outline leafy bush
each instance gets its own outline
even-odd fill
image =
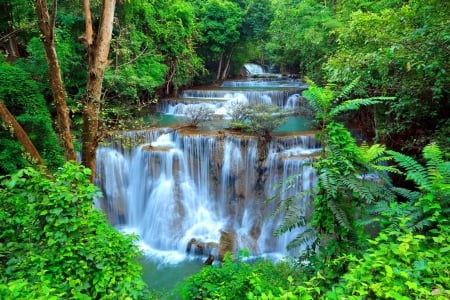
[[[443,224],[439,229],[433,230],[433,235],[428,237],[410,232],[392,231],[383,232],[376,239],[371,241],[373,247],[368,250],[361,259],[353,258],[354,262],[350,264],[348,273],[343,276],[343,281],[330,295],[334,294],[344,296],[348,299],[426,299],[448,299],[450,292],[449,280],[450,276],[450,258],[449,254],[450,250],[450,226]]]
[[[114,299],[139,299],[145,296],[145,285],[141,278],[141,267],[135,260],[139,253],[137,248],[133,243],[134,237],[120,234],[108,224],[103,214],[92,206],[94,198],[99,195],[98,189],[89,183],[90,170],[68,163],[55,173],[53,178],[49,178],[43,173],[31,168],[23,169],[12,175],[0,177],[0,299],[87,299],[91,298]]]
[[[280,291],[279,287],[286,288],[290,284],[285,280],[292,271],[287,263],[274,264],[266,260],[258,260],[253,264],[240,260],[234,261],[229,253],[227,253],[221,266],[205,266],[200,272],[189,277],[179,286],[180,294],[183,299],[246,299],[252,295],[260,295],[262,291],[271,291],[273,295],[279,295]]]
[[[288,114],[281,108],[275,105],[263,104],[244,104],[237,102],[232,106],[231,113],[231,118],[230,127],[237,129],[241,129],[247,132],[269,136],[271,132],[280,126],[286,121]]]
[[[188,126],[195,127],[196,127],[202,122],[204,122],[212,119],[213,117],[214,112],[211,108],[206,105],[199,104],[197,105],[191,105],[187,106],[185,110],[185,114],[188,120]]]

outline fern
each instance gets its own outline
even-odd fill
[[[349,190],[359,196],[360,199],[367,203],[371,203],[375,201],[374,195],[373,195],[371,191],[367,189],[365,185],[358,179],[353,177],[345,178],[347,177],[342,177],[339,184],[342,186],[346,186]]]
[[[296,236],[287,246],[287,250],[292,250],[296,248],[303,247],[306,245],[310,247],[313,247],[317,240],[317,233],[313,227],[309,226],[307,227],[306,227],[304,231]]]
[[[337,106],[330,110],[329,115],[332,119],[333,118],[344,112],[355,110],[357,110],[362,106],[367,106],[374,105],[380,103],[385,100],[391,100],[395,98],[389,97],[372,97],[370,98],[356,99],[348,100],[343,102]]]
[[[346,214],[340,205],[338,205],[335,201],[330,199],[327,203],[328,206],[333,213],[334,218],[336,219],[340,226],[348,232],[352,232],[352,227],[348,218]]]
[[[345,99],[349,97],[351,92],[353,91],[358,84],[360,80],[360,76],[358,76],[349,84],[343,88],[341,92],[336,96],[336,99]]]
[[[400,166],[406,169],[407,176],[406,179],[414,181],[419,187],[421,189],[429,190],[430,186],[430,181],[428,177],[428,173],[426,169],[412,158],[406,155],[399,153],[395,151],[390,150],[386,152],[388,152]]]
[[[393,191],[406,199],[410,202],[416,202],[420,198],[421,194],[420,192],[408,190],[408,189],[396,187],[393,187],[392,190]]]

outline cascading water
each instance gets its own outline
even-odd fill
[[[221,239],[225,233],[232,237],[235,249],[246,248],[254,255],[274,254],[286,254],[286,245],[300,231],[294,231],[279,238],[273,236],[280,223],[281,216],[269,218],[275,207],[275,201],[267,204],[265,200],[273,196],[275,192],[271,187],[290,178],[295,177],[290,183],[293,188],[287,189],[286,182],[280,198],[285,199],[303,190],[311,189],[315,182],[314,171],[304,164],[311,161],[311,154],[320,149],[312,135],[292,135],[274,136],[270,142],[255,137],[221,131],[201,132],[167,128],[160,128],[151,130],[117,133],[108,146],[99,147],[97,155],[98,171],[97,184],[104,193],[103,206],[112,222],[125,231],[130,231],[138,234],[142,248],[148,255],[160,261],[177,262],[190,257],[186,250],[192,246],[204,255],[210,254],[218,255],[221,250]],[[309,199],[303,197],[298,204],[307,214]],[[284,107],[290,94],[285,92],[278,104]],[[214,103],[220,95],[208,92],[210,97],[209,104]],[[196,105],[187,101],[182,105]],[[249,101],[246,95],[241,101]],[[258,96],[263,97],[265,92]]]

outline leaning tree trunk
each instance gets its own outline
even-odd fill
[[[47,63],[49,70],[49,77],[57,114],[57,130],[65,152],[65,156],[67,160],[76,160],[76,153],[74,149],[70,128],[70,119],[66,101],[66,94],[61,75],[61,71],[55,47],[55,37],[54,33],[57,5],[57,0],[53,0],[53,5],[51,15],[49,15],[47,4],[47,0],[36,0],[36,10],[38,17],[39,26],[42,36],[42,40],[44,47]]]
[[[29,138],[27,134],[22,127],[17,121],[4,104],[0,100],[0,117],[4,122],[12,127],[14,134],[19,142],[22,144],[25,149],[30,155],[35,162],[39,165],[46,167],[39,153],[32,142]]]
[[[84,35],[81,37],[88,49],[89,64],[86,91],[83,100],[83,113],[82,154],[82,164],[92,170],[91,181],[93,181],[95,175],[96,157],[96,150],[101,136],[99,119],[102,85],[105,70],[109,63],[108,58],[112,34],[115,6],[115,0],[103,0],[102,5],[99,28],[95,40],[93,33],[92,20],[89,0],[84,0],[85,24],[86,27]]]

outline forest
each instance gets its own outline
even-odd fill
[[[0,299],[450,299],[450,254],[450,1],[432,0],[128,0],[94,0],[72,1],[42,0],[1,0],[0,9]],[[306,243],[308,248],[282,262],[265,260],[247,261],[247,249],[227,254],[220,265],[206,266],[180,283],[171,293],[150,289],[142,279],[142,267],[137,260],[142,254],[136,243],[138,236],[119,233],[93,204],[100,191],[93,183],[96,172],[96,149],[113,131],[149,128],[148,117],[160,100],[194,86],[215,85],[227,79],[240,77],[242,64],[250,62],[259,64],[274,72],[300,78],[309,86],[302,94],[310,108],[322,150],[312,164],[317,174],[317,187],[307,193],[313,204],[313,211],[307,215],[296,204],[296,196],[280,201],[274,214],[282,214],[284,219],[274,238],[299,227],[306,229],[287,246],[292,250]],[[352,134],[355,130],[362,135],[357,138]],[[367,179],[361,174],[376,174]]]

